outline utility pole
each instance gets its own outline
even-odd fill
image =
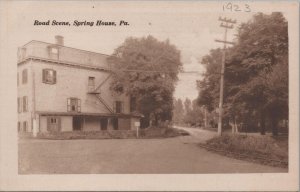
[[[236,20],[227,19],[226,17],[224,18],[219,17],[219,21],[221,21],[221,23],[220,27],[221,27],[225,28],[224,39],[225,40],[215,40],[216,42],[223,43],[222,62],[221,74],[220,83],[220,95],[219,108],[218,127],[218,135],[221,136],[222,132],[222,120],[223,106],[224,88],[224,80],[225,64],[226,48],[227,44],[235,44],[232,42],[228,42],[227,39],[227,30],[229,29],[233,29],[233,26],[236,22]]]

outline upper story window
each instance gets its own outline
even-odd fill
[[[24,121],[23,124],[23,130],[24,132],[28,132],[28,130],[27,121]]]
[[[43,83],[51,84],[55,84],[56,82],[56,71],[52,69],[43,69],[43,74],[42,79],[43,77]]]
[[[49,46],[48,50],[49,52],[49,58],[52,59],[58,59],[59,57],[59,49],[57,47]]]
[[[94,91],[95,87],[95,77],[89,77],[88,80],[88,87],[89,91]]]
[[[27,96],[23,96],[23,112],[27,112],[28,110],[28,97]]]
[[[58,49],[56,48],[51,48],[50,50],[52,54],[58,54]]]
[[[28,70],[26,69],[25,68],[22,72],[22,84],[26,84],[28,80]]]
[[[132,112],[136,111],[136,98],[134,97],[130,97],[130,112]]]
[[[70,112],[81,112],[81,100],[77,98],[68,98],[67,101],[67,111]]]
[[[22,98],[18,97],[18,113],[21,113],[22,111]]]
[[[115,104],[115,112],[118,113],[122,113],[123,111],[123,102],[119,101],[116,101]]]

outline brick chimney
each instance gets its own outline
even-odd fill
[[[59,35],[56,35],[55,38],[55,42],[57,45],[64,46],[64,37]]]

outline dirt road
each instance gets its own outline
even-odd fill
[[[82,173],[80,174],[99,173],[163,173],[225,173],[250,173],[273,172],[287,172],[287,169],[277,168],[260,165],[244,161],[228,158],[205,150],[196,145],[197,141],[208,138],[202,135],[205,133],[212,136],[209,132],[202,132],[202,130],[188,130],[193,134],[190,136],[183,136],[174,138],[158,139],[117,139],[93,140],[19,140],[19,173],[22,174],[60,174]]]

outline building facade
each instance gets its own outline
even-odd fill
[[[134,110],[130,103],[130,97],[125,95],[120,95],[113,92],[109,89],[112,74],[109,63],[107,61],[108,55],[81,50],[64,46],[63,37],[56,36],[56,43],[54,44],[37,41],[34,40],[26,44],[18,50],[18,109],[18,132],[30,132],[34,134],[41,132],[89,131],[106,130],[127,130],[134,129],[134,125],[139,122],[140,116],[132,113]]]

